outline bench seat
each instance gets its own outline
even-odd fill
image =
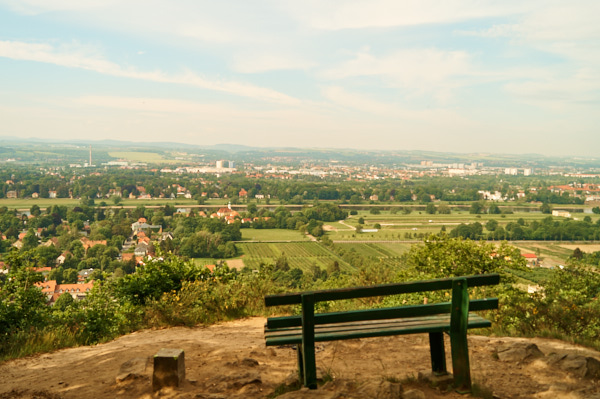
[[[382,320],[373,320],[354,322],[315,325],[315,342],[319,342],[374,337],[420,333],[450,332],[450,314],[441,314],[429,316]],[[289,327],[270,329],[265,325],[265,332],[266,346],[273,346],[302,343],[302,327]],[[491,322],[474,313],[469,313],[468,324],[468,329],[491,327]]]
[[[486,274],[411,282],[395,283],[373,286],[344,288],[273,295],[265,296],[265,306],[301,305],[301,315],[268,318],[265,327],[266,346],[297,345],[299,377],[306,387],[313,389],[317,388],[316,373],[315,342],[421,333],[428,333],[432,368],[433,373],[439,375],[447,374],[444,340],[444,333],[450,334],[451,353],[455,387],[460,392],[470,392],[471,386],[467,333],[467,329],[491,327],[491,322],[472,312],[498,309],[498,298],[470,299],[467,288],[500,284],[499,274]],[[322,302],[433,291],[451,290],[451,302],[400,306],[385,308],[365,309],[325,313],[315,313],[315,304]]]

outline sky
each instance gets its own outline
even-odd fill
[[[596,156],[600,145],[600,1],[507,0],[503,1],[433,0],[295,0],[209,1],[189,0],[0,0],[0,136],[70,140],[121,140],[147,142],[173,142],[208,145],[228,143],[260,147],[351,148],[373,150],[421,150],[464,153],[468,152]]]

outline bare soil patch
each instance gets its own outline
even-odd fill
[[[265,347],[263,331],[264,318],[249,318],[206,327],[140,331],[97,346],[73,348],[6,362],[0,364],[0,399],[15,398],[259,398],[265,397],[283,384],[293,381],[296,368],[296,351],[291,347]],[[498,398],[600,398],[597,378],[583,376],[580,371],[570,369],[565,356],[569,354],[582,358],[600,359],[599,352],[554,340],[469,336],[473,382],[486,387]],[[323,374],[332,376],[333,380],[316,391],[302,390],[286,394],[283,398],[351,398],[370,397],[385,385],[401,383],[405,392],[414,388],[423,392],[426,398],[469,398],[435,386],[414,381],[421,371],[428,375],[430,368],[428,336],[424,334],[336,342],[318,343],[317,364]],[[162,348],[176,348],[185,350],[186,381],[181,388],[153,393],[151,389],[152,356]],[[116,382],[123,363],[135,358],[147,359],[145,370]],[[532,357],[518,348],[534,343],[541,350],[542,356]],[[447,364],[452,365],[447,353]]]
[[[574,250],[578,248],[583,252],[590,253],[600,251],[600,244],[578,244],[580,245],[572,244],[564,244],[559,246],[570,250]]]

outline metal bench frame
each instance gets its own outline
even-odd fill
[[[467,338],[467,329],[490,327],[492,323],[471,311],[498,309],[498,298],[489,298],[469,300],[468,287],[498,285],[501,277],[497,274],[482,275],[349,288],[271,295],[265,297],[265,306],[275,306],[300,304],[302,308],[302,315],[268,318],[265,327],[266,346],[290,344],[298,344],[298,360],[300,381],[313,390],[317,388],[315,349],[315,342],[418,333],[429,333],[432,370],[437,376],[447,374],[443,333],[448,333],[450,337],[453,372],[455,386],[459,392],[470,392],[471,382]],[[315,303],[319,302],[419,292],[437,291],[438,290],[452,290],[452,301],[443,303],[403,306],[398,307],[315,314]]]

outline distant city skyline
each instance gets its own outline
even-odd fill
[[[600,28],[596,20],[600,12],[600,1],[511,1],[421,1],[363,0],[324,2],[309,0],[303,2],[258,0],[250,2],[71,0],[0,0],[0,136],[65,140],[121,140],[146,142],[172,142],[206,145],[227,143],[259,147],[352,148],[372,150],[417,150],[462,153],[479,152],[517,154],[536,153],[553,156],[595,156],[600,145],[598,105],[600,101]]]

